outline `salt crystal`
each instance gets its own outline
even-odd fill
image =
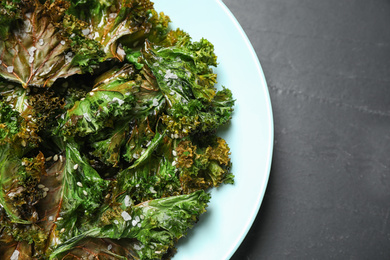
[[[124,210],[121,214],[122,217],[125,221],[129,221],[133,218],[128,214],[130,213],[128,213],[125,211]]]
[[[130,197],[129,195],[126,195],[124,201],[125,206],[127,207],[131,206],[131,202]]]
[[[115,97],[111,100],[114,102],[118,102],[119,105],[121,105],[125,102],[124,101],[118,98]]]
[[[38,41],[40,46],[43,46],[44,44],[44,40],[43,39],[39,39],[39,41]]]
[[[7,69],[8,72],[11,73],[13,72],[14,68],[13,66],[8,66]]]
[[[86,121],[91,122],[92,121],[88,113],[84,113],[83,115],[86,120]]]
[[[19,257],[20,252],[17,250],[15,250],[12,255],[11,254],[10,260],[17,260]]]
[[[90,30],[87,28],[85,29],[83,29],[82,32],[84,36],[86,36],[90,34]]]
[[[118,48],[117,52],[119,56],[120,55],[122,56],[126,55],[125,51],[121,48]]]
[[[33,56],[36,50],[36,47],[32,46],[33,47],[29,48],[28,52],[30,56]]]
[[[72,58],[68,56],[65,56],[65,59],[66,63],[70,63],[72,60]]]
[[[178,77],[176,74],[172,73],[170,69],[169,68],[166,72],[165,76],[163,77],[166,79],[177,79]]]

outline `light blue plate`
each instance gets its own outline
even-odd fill
[[[236,103],[232,122],[226,130],[221,131],[220,135],[226,139],[231,149],[233,165],[233,172],[235,176],[235,185],[224,185],[212,191],[212,198],[207,211],[201,218],[195,228],[188,233],[187,237],[180,240],[174,260],[216,260],[229,259],[239,246],[249,230],[261,205],[267,184],[271,165],[273,145],[273,125],[272,110],[267,85],[258,59],[247,37],[239,24],[227,7],[219,0],[155,0],[155,9],[159,12],[163,12],[171,18],[173,28],[178,27],[189,33],[195,41],[204,37],[214,44],[219,66],[215,71],[218,75],[218,86],[222,85],[232,90]]]

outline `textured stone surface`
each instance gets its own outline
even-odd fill
[[[273,165],[265,198],[253,227],[231,260],[278,259],[390,259],[390,80],[390,0],[362,0],[223,0],[239,21],[254,46],[266,76],[273,106],[275,129],[275,140]]]

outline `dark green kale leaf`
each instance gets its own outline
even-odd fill
[[[104,58],[104,53],[98,43],[87,38],[82,33],[82,29],[84,24],[80,21],[64,14],[68,7],[67,3],[61,0],[57,0],[52,3],[48,2],[42,4],[38,1],[28,0],[23,2],[19,10],[19,5],[12,5],[18,9],[16,16],[21,20],[13,26],[8,27],[5,38],[0,38],[0,76],[8,80],[20,83],[25,89],[28,86],[51,86],[56,79],[61,78],[65,78],[72,75],[82,73],[85,69],[89,70],[91,65],[96,65],[103,56]],[[0,13],[0,19],[8,19],[9,15]]]
[[[95,219],[94,213],[99,209],[104,200],[104,193],[108,185],[108,181],[103,180],[96,171],[91,166],[85,157],[79,152],[79,148],[77,144],[68,141],[65,145],[65,149],[64,153],[53,157],[54,163],[47,171],[45,178],[42,178],[41,183],[49,192],[46,197],[37,204],[37,208],[40,216],[45,216],[45,221],[41,222],[42,229],[46,231],[47,237],[45,254],[48,256],[52,250],[62,243],[83,232],[84,228],[84,223],[91,219]]]
[[[39,154],[36,158],[32,159],[25,158],[20,159],[10,145],[1,145],[0,150],[0,203],[4,209],[8,217],[13,223],[28,224],[37,221],[38,215],[34,206],[40,199],[44,197],[44,192],[38,188],[40,178],[45,172],[43,154]]]
[[[84,21],[89,25],[82,30],[85,36],[94,40],[103,46],[105,54],[105,59],[115,58],[123,62],[124,58],[124,52],[121,43],[134,47],[143,42],[145,38],[149,36],[158,39],[163,37],[167,32],[169,18],[161,13],[159,16],[153,8],[153,3],[149,0],[111,0],[107,1],[91,0],[70,0],[70,9],[66,12]]]
[[[22,1],[16,0],[10,1],[2,0],[0,3],[0,39],[6,39],[10,30],[15,24],[19,19],[20,21],[22,17],[21,13],[22,7]]]
[[[65,260],[80,259],[86,259],[91,258],[91,255],[94,255],[94,259],[101,260],[138,260],[140,259],[138,255],[137,250],[138,243],[136,239],[124,239],[116,240],[118,239],[98,238],[86,237],[79,242],[71,249],[62,254],[61,255],[61,259]]]
[[[173,46],[163,46],[146,41],[145,46],[142,51],[144,63],[148,65],[155,76],[162,91],[171,104],[188,101],[193,98],[211,101],[215,94],[214,84],[216,83],[216,75],[209,66],[217,66],[216,57],[214,53],[214,46],[206,40],[202,39],[198,42],[192,42],[191,38],[188,34],[175,32],[173,30],[170,34],[178,37]]]
[[[132,66],[126,66],[119,69],[117,68],[112,72],[104,74],[96,81],[97,83],[92,90],[86,96],[80,100],[75,102],[72,108],[69,109],[62,117],[58,131],[58,135],[73,136],[85,136],[90,134],[94,134],[107,127],[113,127],[114,120],[123,117],[133,109],[135,99],[131,92],[131,90],[135,82],[127,80],[133,76],[133,71]]]
[[[26,92],[22,87],[9,90],[8,88],[6,92],[2,91],[0,94],[0,145],[10,145],[14,151],[15,154],[20,157],[33,148],[37,147],[41,139],[38,135],[38,126],[32,114],[33,110],[29,109]],[[12,87],[14,85],[8,85]]]
[[[215,132],[220,127],[226,124],[231,120],[233,111],[234,102],[231,91],[229,89],[223,88],[223,90],[217,91],[211,102],[203,102],[197,99],[192,99],[185,103],[180,102],[173,104],[168,113],[162,117],[162,122],[166,125],[169,132],[174,136],[186,136],[190,133]]]
[[[160,259],[169,249],[173,248],[178,239],[185,235],[188,229],[193,227],[198,220],[200,215],[205,212],[205,209],[210,199],[210,195],[201,190],[187,195],[183,195],[147,201],[137,205],[133,206],[128,195],[124,194],[116,199],[122,205],[114,207],[107,206],[102,208],[98,222],[93,224],[93,228],[82,233],[63,243],[51,254],[50,259],[66,255],[68,251],[74,249],[84,238],[101,238],[120,239],[124,238],[131,239],[135,239],[133,246],[140,259]]]
[[[32,91],[22,88],[19,84],[13,83],[7,83],[1,80],[0,85],[0,144],[10,143],[20,156],[31,150],[38,147],[42,142],[42,133],[46,132],[56,124],[56,117],[59,112],[63,111],[64,103],[63,99],[57,96],[50,90],[37,90],[37,92],[31,93]]]
[[[123,157],[127,162],[131,163],[140,157],[152,141],[157,121],[165,107],[165,100],[155,80],[146,68],[142,68],[134,77],[124,81],[117,87],[126,86],[126,90],[135,98],[134,106],[119,118],[109,118],[110,122],[113,126],[102,131],[97,135],[91,136],[89,142],[94,151],[91,153],[105,163],[110,165],[117,166],[120,161],[120,157],[123,153]],[[133,66],[126,65],[118,72],[114,68],[98,78],[96,85],[102,84],[103,85],[112,84],[112,79],[117,79],[119,75],[125,71],[132,70]]]
[[[181,137],[186,136],[190,133],[194,133],[214,131],[223,125],[230,121],[233,110],[234,101],[230,90],[224,88],[223,90],[217,91],[215,87],[216,76],[210,67],[217,65],[214,47],[211,43],[204,39],[197,42],[192,42],[189,35],[179,30],[169,32],[165,40],[158,43],[151,43],[147,41],[142,51],[142,55],[137,62],[146,64],[153,73],[161,91],[164,95],[170,107],[166,115],[162,116],[162,121],[167,127],[169,133],[174,137]]]
[[[230,150],[225,140],[219,137],[213,136],[208,138],[207,146],[201,145],[196,145],[196,140],[182,139],[177,145],[175,149],[176,158],[175,159],[175,164],[180,173],[180,180],[182,189],[186,193],[201,189],[207,189],[213,187],[217,187],[223,183],[233,183],[233,176],[231,172]]]

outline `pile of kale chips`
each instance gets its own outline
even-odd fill
[[[168,259],[174,254],[176,242],[195,224],[210,200],[209,189],[233,181],[229,148],[224,140],[216,135],[217,129],[231,120],[234,102],[230,89],[215,89],[216,77],[212,70],[217,64],[213,45],[205,39],[195,42],[185,31],[169,29],[169,17],[155,11],[152,2],[144,0],[0,0],[0,259]]]

